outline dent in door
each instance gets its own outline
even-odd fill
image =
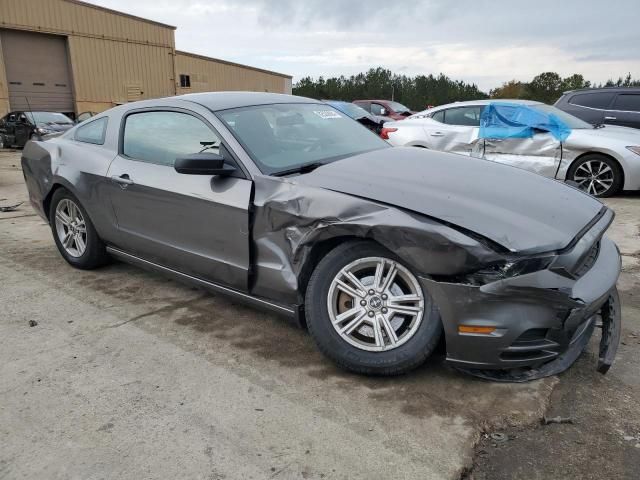
[[[549,133],[539,133],[530,138],[511,138],[495,139],[487,138],[484,142],[484,158],[493,161],[510,165],[528,170],[554,179],[559,167],[562,153],[561,142],[557,140]]]

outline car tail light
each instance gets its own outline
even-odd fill
[[[397,128],[387,128],[383,127],[380,133],[380,137],[383,139],[388,140],[389,138],[388,134],[393,132],[397,131]]]

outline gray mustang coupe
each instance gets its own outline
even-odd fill
[[[620,312],[616,284],[620,269],[619,249],[604,234],[613,220],[613,212],[595,199],[574,188],[521,169],[462,156],[411,148],[393,148],[354,120],[326,104],[311,99],[277,94],[236,92],[193,94],[126,104],[101,113],[54,139],[29,142],[23,152],[22,165],[32,205],[51,226],[59,253],[74,267],[88,269],[103,265],[113,257],[292,316],[306,326],[321,350],[341,366],[360,373],[389,375],[402,373],[425,362],[444,335],[448,362],[486,378],[525,380],[565,370],[578,356],[600,321],[603,327],[599,368],[603,372],[612,364],[620,334]]]

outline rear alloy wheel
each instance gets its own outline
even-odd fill
[[[587,155],[572,165],[568,173],[568,180],[575,182],[580,189],[596,197],[608,197],[614,195],[619,192],[622,187],[623,176],[619,164],[613,160],[607,157],[595,154],[596,155]]]
[[[441,332],[440,318],[431,298],[423,289],[415,274],[389,252],[371,242],[353,241],[334,249],[319,263],[309,283],[306,301],[307,323],[311,334],[322,351],[344,368],[360,373],[390,375],[403,373],[422,364],[437,345]]]
[[[77,199],[67,190],[61,188],[55,191],[51,203],[50,222],[56,246],[66,261],[76,268],[85,269],[92,269],[107,263],[109,258],[104,244],[99,237],[88,215]]]

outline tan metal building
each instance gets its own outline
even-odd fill
[[[87,111],[99,112],[121,103],[191,92],[223,90],[246,90],[291,93],[291,76],[212,58],[176,51],[174,35],[175,27],[104,8],[76,0],[0,0],[0,116],[11,110],[45,110],[81,113]]]

